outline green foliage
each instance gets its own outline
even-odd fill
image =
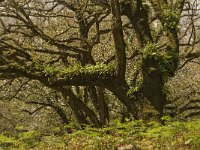
[[[175,52],[167,51],[163,52],[159,49],[158,44],[150,43],[148,43],[144,48],[142,51],[144,60],[145,59],[152,59],[156,61],[158,61],[158,68],[149,68],[149,74],[157,69],[159,69],[160,72],[163,73],[163,81],[166,82],[169,76],[170,77],[172,75],[177,66],[178,58],[178,54]]]
[[[157,44],[153,43],[152,44],[151,42],[147,44],[142,50],[143,58],[153,58],[157,60],[160,59],[160,55],[158,51]]]
[[[29,131],[27,132],[23,132],[18,135],[18,142],[20,143],[24,143],[24,147],[30,147],[28,148],[36,147],[39,143],[41,137],[40,133],[39,133],[35,131]]]
[[[188,133],[191,133],[187,135],[187,139],[186,143],[191,145],[191,149],[198,149],[200,146],[200,120],[196,120],[196,121],[185,123],[185,127],[186,127]]]
[[[140,91],[143,81],[142,79],[139,79],[135,82],[137,83],[133,86],[131,86],[127,93],[128,96],[132,96],[136,93]]]
[[[114,72],[114,68],[112,65],[108,65],[101,63],[102,64],[91,65],[81,66],[80,64],[76,64],[67,68],[54,67],[54,66],[47,65],[35,63],[34,65],[35,69],[37,69],[43,72],[46,76],[51,77],[56,77],[59,79],[72,79],[77,76],[84,77],[84,76],[88,76],[93,75],[91,76],[97,75],[95,76],[105,78],[109,75],[112,75]]]
[[[22,131],[24,130],[24,126],[23,125],[19,125],[15,127],[15,130]]]
[[[132,147],[142,149],[147,149],[151,150],[158,149],[198,149],[200,146],[200,119],[188,122],[183,122],[173,121],[167,116],[162,118],[166,124],[164,126],[157,122],[153,122],[145,123],[141,120],[132,121],[127,118],[125,123],[121,123],[119,120],[115,120],[106,127],[101,129],[92,128],[91,126],[86,126],[85,130],[74,130],[73,134],[54,135],[42,136],[38,133],[34,131],[24,132],[15,137],[8,137],[4,135],[0,135],[0,146],[4,149],[54,149],[65,149],[72,150],[76,149],[85,150],[108,150],[121,149],[127,147]]]
[[[13,147],[15,144],[15,139],[12,137],[8,137],[4,135],[0,134],[0,149],[1,147],[4,148],[9,147]]]
[[[169,29],[176,29],[180,19],[180,15],[177,14],[174,10],[170,9],[165,9],[164,12],[164,28]]]
[[[173,119],[169,116],[165,116],[160,119],[167,122],[169,122]]]
[[[18,135],[15,137],[8,137],[4,135],[1,134],[0,137],[0,147],[8,149],[21,149],[23,150],[33,148],[39,146],[40,142],[41,134],[35,131],[30,131],[28,132],[23,132]]]

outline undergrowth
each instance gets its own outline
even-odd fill
[[[85,130],[77,130],[73,126],[74,130],[72,134],[67,134],[63,128],[59,128],[53,129],[51,134],[47,134],[41,133],[34,131],[22,132],[14,136],[9,136],[4,134],[0,134],[0,150],[19,150],[17,149],[24,150],[30,149],[35,150],[51,149],[52,150],[56,149],[77,150],[126,150],[130,149],[134,150],[139,149],[150,150],[154,150],[158,149],[163,150],[175,150],[179,149],[184,150],[196,150],[200,149],[200,119],[189,121],[182,122],[178,121],[174,122],[169,119],[164,118],[165,122],[165,125],[155,122],[144,123],[142,120],[132,121],[127,120],[127,123],[120,123],[120,121],[116,120],[111,123],[107,126],[101,129],[93,128],[89,126],[86,126]]]

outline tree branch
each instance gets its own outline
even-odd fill
[[[117,68],[117,76],[122,82],[125,81],[126,63],[126,58],[125,47],[126,47],[124,39],[123,31],[122,27],[122,23],[120,9],[119,1],[117,0],[110,0],[111,10],[113,17],[112,31],[114,42],[116,52]]]
[[[112,66],[103,64],[95,65],[88,65],[83,67],[78,65],[73,67],[70,67],[65,69],[59,68],[55,68],[52,66],[47,66],[43,65],[33,64],[29,66],[22,66],[15,64],[10,64],[6,65],[0,66],[0,76],[4,79],[13,77],[17,78],[18,77],[26,77],[32,79],[38,80],[46,85],[51,86],[62,86],[77,85],[81,86],[86,85],[101,85],[115,78],[114,69]]]

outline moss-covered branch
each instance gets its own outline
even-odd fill
[[[15,77],[25,77],[38,80],[47,85],[52,86],[57,86],[78,85],[98,85],[103,83],[114,78],[115,74],[114,68],[110,65],[101,64],[84,66],[78,65],[71,66],[67,68],[54,67],[52,66],[39,64],[35,63],[30,66],[20,66],[16,64],[5,65],[0,67],[0,78],[2,73],[3,74],[5,75],[1,77],[4,78],[10,78],[10,76]]]

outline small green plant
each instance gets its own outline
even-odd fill
[[[12,137],[8,137],[4,135],[0,134],[0,149],[2,147],[3,148],[14,147],[14,146],[16,142],[14,138]]]
[[[160,55],[158,51],[158,47],[157,44],[149,42],[142,50],[143,58],[152,58],[156,60],[158,60],[160,57]]]
[[[164,28],[169,29],[176,29],[179,22],[180,17],[181,16],[177,14],[176,11],[175,11],[171,9],[165,9],[164,14],[164,18],[163,16],[164,20],[163,18],[164,22]]]
[[[20,143],[24,143],[25,147],[31,147],[29,148],[35,147],[39,144],[41,137],[40,133],[39,133],[35,131],[30,131],[26,132],[23,132],[19,134],[19,138],[18,139]]]
[[[169,116],[164,116],[160,119],[163,121],[168,122],[172,121],[172,118]]]
[[[170,51],[164,51],[159,48],[158,43],[156,44],[152,43],[148,43],[144,48],[142,51],[144,60],[149,59],[157,61],[158,66],[154,67],[150,67],[148,71],[149,73],[150,74],[155,71],[159,70],[162,74],[163,82],[165,83],[168,79],[171,75],[172,76],[177,66],[178,62],[178,54],[176,52]]]

